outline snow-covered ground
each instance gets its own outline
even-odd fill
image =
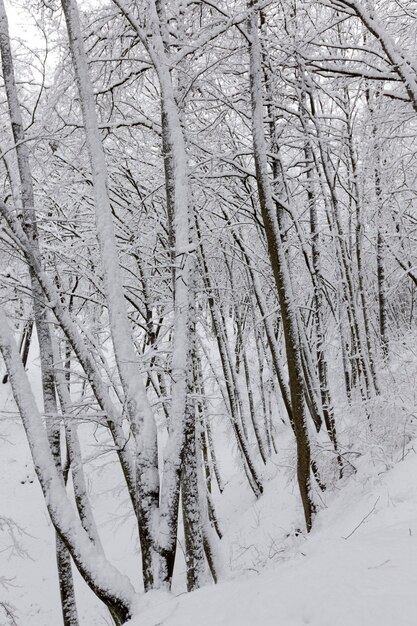
[[[264,494],[257,502],[237,473],[233,474],[234,463],[224,458],[222,467],[227,483],[224,495],[215,500],[224,535],[221,548],[221,582],[187,595],[178,581],[173,594],[155,593],[138,596],[137,615],[130,622],[132,626],[293,626],[416,626],[417,619],[417,441],[404,436],[402,445],[380,448],[375,441],[408,430],[409,418],[395,424],[390,420],[382,416],[383,433],[371,432],[372,445],[364,444],[369,428],[365,422],[357,432],[358,441],[362,437],[361,454],[353,457],[356,471],[330,486],[325,494],[315,493],[321,508],[309,537],[297,531],[302,519],[299,498],[291,467],[291,435],[285,426],[276,436],[283,445],[264,471],[267,479]],[[0,520],[0,578],[7,585],[0,586],[0,600],[13,606],[18,626],[59,626],[62,622],[56,576],[53,532],[33,470],[29,452],[18,416],[12,414],[14,407],[9,386],[2,385],[0,391]],[[129,575],[136,588],[140,590],[139,562],[134,524],[129,517],[125,494],[119,487],[119,479],[109,454],[89,464],[88,474],[92,487],[92,500],[106,552],[118,568]],[[81,626],[105,626],[111,623],[107,611],[76,575],[78,606]],[[0,610],[0,626],[8,626],[9,622]],[[36,390],[38,384],[34,373],[31,380]],[[179,558],[178,573],[185,567]],[[12,521],[17,527],[4,522],[4,517]]]
[[[18,626],[59,626],[62,622],[55,556],[54,531],[44,504],[42,492],[34,472],[29,450],[22,427],[19,423],[14,420],[3,418],[1,423],[0,460],[0,582],[6,583],[0,586],[0,602],[7,602],[13,610]],[[79,576],[76,577],[81,625],[102,626],[109,623],[106,609],[94,597]],[[4,615],[0,607],[0,626],[10,626]],[[10,525],[4,522],[4,518],[10,521]]]
[[[417,618],[417,456],[413,449],[404,460],[391,469],[380,474],[377,470],[370,476],[368,471],[360,471],[341,492],[333,497],[329,507],[320,513],[314,530],[308,538],[301,535],[289,540],[279,559],[258,574],[253,572],[229,582],[206,588],[190,594],[174,597],[157,594],[147,597],[138,605],[138,618],[131,621],[132,626],[230,626],[302,626],[307,623],[313,626],[415,626]],[[266,498],[273,498],[273,493],[269,490]]]

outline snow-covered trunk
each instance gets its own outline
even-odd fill
[[[297,315],[297,323],[299,330],[299,341],[304,383],[304,393],[305,401],[317,432],[319,432],[321,428],[323,420],[321,401],[318,391],[319,387],[319,381],[312,361],[310,349],[301,317],[300,315]]]
[[[79,327],[74,321],[70,312],[61,302],[61,295],[56,286],[43,269],[39,254],[32,247],[18,220],[5,205],[1,200],[0,202],[0,212],[4,218],[16,242],[24,252],[28,264],[33,271],[48,301],[49,306],[71,346],[89,381],[95,397],[106,418],[109,429],[113,437],[116,451],[118,455],[125,478],[127,487],[134,507],[136,509],[136,487],[134,461],[130,444],[124,433],[120,413],[115,406],[109,394],[107,385],[102,378]]]
[[[159,81],[161,106],[162,140],[164,159],[171,252],[173,270],[172,274],[174,301],[173,340],[171,370],[171,407],[169,423],[169,437],[164,451],[163,476],[159,513],[159,531],[156,539],[161,557],[160,568],[155,585],[170,587],[175,559],[182,460],[185,440],[185,426],[191,352],[190,335],[190,301],[189,296],[194,250],[190,236],[190,217],[191,203],[185,140],[171,74],[167,37],[168,30],[164,10],[164,3],[148,0],[145,14],[139,22],[123,0],[113,0],[141,40],[150,57]],[[146,29],[142,26],[146,20]]]
[[[212,488],[213,470],[210,457],[209,456],[209,451],[207,438],[207,434],[205,428],[205,421],[201,401],[198,404],[199,417],[200,421],[199,428],[200,430],[199,435],[202,455],[204,466],[205,485],[208,493],[212,493]],[[196,393],[200,395],[200,387],[198,385]]]
[[[384,239],[382,223],[383,221],[383,211],[382,188],[379,153],[377,154],[374,173],[375,179],[375,189],[377,204],[377,250],[376,254],[377,270],[378,299],[379,317],[379,324],[380,338],[383,355],[386,357],[388,353],[389,340],[388,335],[387,305],[386,290],[386,283],[385,260],[386,247]]]
[[[164,452],[163,475],[160,510],[160,524],[158,541],[163,559],[160,584],[170,586],[175,559],[182,460],[185,441],[188,390],[189,386],[191,361],[191,346],[190,293],[194,252],[190,235],[190,196],[187,158],[185,141],[171,75],[167,61],[161,23],[154,0],[149,1],[148,25],[151,35],[149,43],[160,86],[161,112],[167,197],[171,235],[173,270],[173,289],[174,311],[171,374],[171,404],[169,436]]]
[[[349,9],[360,18],[365,26],[378,40],[394,70],[402,80],[414,109],[417,113],[417,64],[414,57],[409,54],[406,50],[399,47],[398,44],[385,28],[383,24],[378,20],[377,11],[370,3],[359,0],[331,0],[331,3],[337,8]]]
[[[248,435],[249,422],[247,415],[249,414],[259,453],[263,463],[266,464],[266,454],[263,436],[267,437],[266,431],[262,434],[257,414],[258,412],[255,403],[255,396],[252,383],[251,370],[249,363],[246,331],[247,319],[251,305],[250,298],[246,293],[243,303],[239,297],[239,288],[235,286],[234,274],[226,254],[224,254],[225,264],[228,270],[229,278],[234,306],[234,318],[236,330],[235,352],[236,356],[236,374],[235,379],[237,383],[237,391],[241,399],[240,404],[241,419],[244,432],[246,439],[250,442]],[[243,373],[239,376],[241,363],[243,366]]]
[[[280,156],[280,147],[276,130],[279,126],[276,107],[274,106],[273,77],[268,56],[262,43],[260,41],[262,60],[263,79],[265,92],[265,101],[268,123],[271,156],[267,159],[272,174],[271,187],[277,215],[277,221],[283,243],[285,239],[286,224],[284,207],[279,198],[283,198],[289,207],[291,207],[291,201],[288,180]],[[310,347],[305,337],[304,325],[299,314],[298,316],[298,324],[300,335],[301,352],[304,372],[304,390],[306,403],[317,431],[320,430],[323,419],[323,411],[319,389],[320,384],[316,384],[315,370],[311,365]],[[291,219],[299,240],[303,256],[310,274],[314,287],[316,286],[317,278],[309,260],[307,248],[297,215],[291,209]],[[292,282],[291,271],[291,261],[288,247],[284,251],[287,258],[290,282]],[[265,15],[260,11],[261,26],[265,23]]]
[[[21,355],[23,365],[26,366],[27,363],[32,336],[34,323],[34,319],[29,319],[25,324],[24,329],[23,329],[19,346],[19,351]],[[7,371],[2,380],[2,384],[6,384],[8,380]]]
[[[185,412],[184,437],[184,443],[182,459],[181,492],[187,573],[187,590],[192,591],[202,586],[206,579],[205,553],[204,546],[202,512],[200,505],[202,499],[201,484],[198,478],[198,455],[200,459],[199,422],[197,415],[197,403],[196,398],[198,382],[196,379],[199,368],[196,338],[196,277],[195,256],[193,255],[190,269],[189,302],[189,332],[190,350],[188,380],[188,393]],[[195,229],[190,228],[190,237],[192,241],[196,241]]]
[[[333,428],[334,420],[333,412],[328,381],[328,369],[325,351],[325,337],[323,313],[322,274],[321,270],[320,235],[318,220],[316,196],[314,188],[314,182],[312,172],[313,164],[311,143],[306,139],[304,146],[304,150],[306,161],[309,165],[307,173],[307,195],[308,199],[310,224],[312,265],[315,278],[314,287],[314,304],[316,340],[317,365],[320,384],[320,389],[324,419],[330,435],[335,437],[335,433]]]
[[[312,278],[314,293],[313,297],[314,307],[314,323],[316,334],[316,343],[315,347],[323,415],[328,433],[333,444],[337,449],[337,440],[336,429],[328,379],[328,365],[325,352],[325,339],[323,295],[323,280],[320,241],[321,243],[317,206],[317,196],[314,177],[314,158],[308,123],[306,90],[303,61],[299,60],[300,80],[300,119],[305,136],[303,149],[307,166],[306,178],[308,182],[306,186],[309,214],[311,240]]]
[[[187,590],[192,591],[202,586],[205,581],[205,558],[203,534],[202,515],[200,504],[200,491],[201,487],[198,478],[198,467],[197,454],[201,454],[197,445],[199,424],[196,415],[196,401],[192,396],[196,391],[193,375],[190,379],[190,393],[187,403],[185,421],[185,436],[183,456],[181,484],[181,493],[183,517],[185,544],[185,552],[187,571]],[[194,359],[197,358],[194,346]]]
[[[345,106],[348,137],[347,139],[348,161],[351,169],[352,187],[351,194],[355,207],[356,224],[355,227],[355,247],[356,265],[360,307],[362,332],[362,343],[366,348],[366,365],[369,371],[368,376],[372,381],[376,394],[379,390],[372,344],[371,339],[371,327],[369,319],[369,309],[365,287],[363,255],[363,250],[364,228],[365,229],[362,201],[358,177],[357,157],[356,157],[353,140],[353,130],[350,109],[349,94],[345,90]]]
[[[199,412],[199,418],[197,421],[196,444],[197,451],[196,460],[196,474],[198,486],[198,493],[199,499],[198,506],[202,529],[203,547],[209,570],[215,583],[217,582],[222,569],[217,549],[218,539],[222,537],[215,511],[210,499],[211,495],[207,481],[207,476],[205,477],[203,471],[203,460],[200,451],[202,446],[201,439],[204,433],[204,416],[201,414],[202,406],[201,402],[197,402],[197,409]],[[195,387],[197,391],[200,387],[200,374],[198,365],[195,370]]]
[[[264,345],[261,328],[258,328],[257,324],[254,299],[251,299],[251,310],[253,325],[253,332],[256,351],[257,363],[258,367],[259,385],[265,433],[266,437],[266,443],[268,456],[270,456],[272,451],[271,442],[271,416],[268,415],[266,398],[267,394],[264,377]]]
[[[6,365],[15,400],[22,419],[33,460],[36,473],[42,489],[51,520],[57,532],[64,542],[81,574],[94,593],[108,606],[117,624],[122,624],[130,617],[135,596],[134,590],[128,578],[122,574],[105,559],[100,549],[91,542],[79,519],[75,514],[67,495],[62,474],[58,470],[54,461],[42,420],[17,348],[3,310],[0,310],[0,350]]]
[[[313,272],[315,277],[314,284],[314,322],[316,334],[316,348],[317,368],[320,386],[320,393],[324,420],[328,434],[336,452],[340,469],[340,478],[343,474],[343,461],[339,453],[336,427],[328,380],[328,366],[325,351],[325,335],[323,313],[323,306],[321,256],[319,243],[320,235],[318,220],[316,194],[314,189],[312,148],[307,136],[304,146],[306,162],[310,165],[307,172],[307,193],[309,208]]]
[[[215,475],[220,493],[223,489],[218,469],[207,414],[207,403],[202,375],[200,355],[198,353],[197,346],[195,346],[195,356],[193,360],[193,385],[195,396],[195,431],[192,443],[195,443],[195,467],[192,480],[197,482],[192,492],[198,496],[198,500],[193,496],[193,505],[198,507],[199,536],[198,541],[202,540],[202,544],[198,543],[198,553],[202,546],[213,581],[217,583],[220,567],[217,550],[217,542],[221,535],[214,507],[211,502],[212,482],[212,475]],[[187,587],[191,588],[192,579],[188,579],[188,574],[193,572],[187,570]],[[204,570],[199,567],[200,585],[203,580]]]
[[[279,298],[284,334],[289,376],[291,403],[297,450],[297,476],[304,512],[307,531],[311,529],[315,508],[311,491],[310,472],[311,453],[306,420],[306,413],[304,401],[304,384],[303,380],[296,307],[288,270],[287,261],[282,244],[268,171],[267,152],[264,128],[264,117],[263,112],[264,104],[262,80],[262,61],[258,30],[258,20],[257,1],[248,3],[253,9],[248,21],[250,70],[250,85],[252,109],[252,127],[254,156],[259,199],[265,230],[270,260]]]
[[[234,350],[235,358],[229,362],[230,370],[232,377],[232,384],[235,392],[244,438],[249,441],[249,435],[248,412],[250,412],[250,405],[245,400],[245,388],[242,383],[241,374],[241,369],[243,353],[244,319],[244,313],[242,313],[243,304],[239,300],[236,293],[236,301],[233,280],[233,274],[227,259],[227,255],[223,254],[225,265],[228,271],[232,296],[235,301],[232,306],[233,312],[233,322]],[[223,308],[219,306],[219,313],[223,328],[227,329]],[[231,357],[232,355],[229,349],[230,340],[226,329],[225,336],[226,346]]]
[[[200,257],[203,270],[203,281],[208,294],[208,300],[213,327],[223,371],[227,394],[226,406],[229,408],[229,412],[231,423],[243,464],[244,470],[254,494],[258,497],[262,494],[263,488],[261,479],[258,473],[249,448],[247,440],[244,434],[240,418],[239,407],[236,394],[236,385],[234,381],[233,372],[231,368],[231,358],[228,350],[227,341],[224,336],[224,325],[221,320],[220,315],[213,296],[213,288],[211,284],[209,268],[204,253],[203,247],[200,244]],[[196,223],[196,227],[199,239],[201,242],[201,235],[198,223]]]
[[[267,310],[258,276],[253,267],[252,262],[246,250],[241,238],[234,231],[233,236],[235,241],[242,253],[245,260],[253,289],[256,302],[263,320],[269,349],[269,354],[265,351],[266,360],[271,360],[270,369],[275,372],[283,402],[287,413],[290,424],[295,435],[295,427],[291,405],[290,392],[284,376],[284,369],[281,360],[279,345],[278,345],[270,315],[267,314]],[[272,413],[269,405],[269,422],[266,426],[266,431],[269,432],[269,446],[273,446],[276,453],[275,443],[272,432],[272,423],[271,421]],[[326,489],[319,476],[317,465],[314,460],[311,460],[311,469],[321,489]],[[311,415],[318,415],[315,408],[310,410]],[[308,396],[304,388],[304,398]],[[265,405],[265,416],[267,410]]]
[[[207,492],[211,494],[212,476],[214,475],[220,493],[224,491],[224,487],[217,460],[216,451],[214,445],[211,427],[208,403],[204,382],[200,355],[198,355],[196,366],[194,372],[194,376],[197,396],[200,398],[199,406],[200,440],[205,467],[206,483]]]
[[[97,547],[102,548],[96,524],[94,518],[89,498],[84,474],[82,456],[80,442],[78,436],[76,418],[71,418],[71,411],[72,405],[69,387],[70,380],[69,379],[70,375],[69,371],[64,374],[59,365],[61,361],[57,341],[53,339],[53,345],[54,361],[57,366],[55,376],[58,396],[62,412],[65,416],[64,423],[69,467],[71,471],[75,501],[82,525],[91,540]],[[69,366],[70,362],[65,365]]]
[[[136,446],[136,475],[137,497],[136,504],[142,553],[145,588],[151,588],[154,584],[154,576],[158,567],[156,563],[158,557],[152,538],[152,529],[159,502],[159,481],[156,425],[153,414],[140,373],[140,365],[133,341],[127,313],[123,287],[123,279],[118,256],[111,206],[109,197],[107,171],[104,152],[100,136],[94,98],[82,36],[77,5],[75,0],[62,0],[82,111],[93,181],[97,239],[100,247],[100,260],[114,352],[125,397],[125,404]]]
[[[143,305],[147,331],[144,338],[143,351],[148,347],[153,349],[158,339],[159,334],[163,324],[163,317],[159,318],[155,315],[150,287],[151,278],[148,273],[138,245],[133,253],[142,291]],[[162,406],[167,424],[169,421],[169,414],[166,399],[169,396],[165,373],[161,368],[154,366],[158,364],[158,356],[156,351],[149,363],[146,384],[146,388],[152,385],[158,398],[162,399]],[[152,371],[156,368],[156,372]]]
[[[55,417],[59,414],[55,388],[54,363],[52,343],[53,339],[48,326],[42,329],[43,333],[39,335],[39,326],[37,308],[41,305],[46,313],[45,325],[48,323],[48,310],[45,305],[45,299],[42,291],[39,287],[39,295],[42,295],[42,301],[38,301],[38,305],[34,305],[35,319],[38,334],[44,407],[45,413],[50,416],[47,422],[46,430],[53,458],[59,473],[62,474],[61,451],[61,421]],[[56,555],[61,602],[64,626],[79,626],[74,585],[71,567],[71,558],[64,541],[60,535],[56,532]]]
[[[266,98],[265,104],[268,122],[267,125],[269,133],[270,150],[271,156],[267,159],[272,172],[272,188],[276,197],[283,196],[288,200],[289,196],[287,182],[282,164],[277,134],[278,125],[277,111],[275,105],[275,97],[273,87],[273,74],[268,54],[260,41],[262,65],[263,80]],[[278,225],[282,234],[285,232],[286,216],[282,206],[276,201],[277,217]],[[261,27],[265,24],[266,16],[261,10],[260,15]]]
[[[187,410],[183,462],[182,478],[181,483],[182,487],[181,491],[185,542],[185,551],[187,571],[187,590],[192,591],[202,586],[205,581],[205,564],[204,549],[199,492],[199,486],[197,470],[197,456],[195,410],[194,403],[190,401],[190,406]]]
[[[358,313],[355,298],[351,262],[341,222],[338,193],[334,183],[334,173],[332,173],[332,166],[328,152],[327,139],[322,133],[320,123],[320,112],[316,110],[316,105],[313,91],[309,89],[309,102],[311,113],[311,119],[315,127],[318,143],[318,152],[313,150],[312,153],[324,204],[328,224],[333,240],[341,280],[340,311],[345,314],[348,320],[350,342],[346,341],[343,322],[340,316],[339,323],[342,353],[344,357],[344,365],[347,396],[351,398],[351,389],[358,383],[363,400],[370,398],[371,382],[361,342],[361,335],[358,320]],[[349,363],[348,369],[345,367]]]
[[[77,626],[79,622],[78,617],[71,565],[71,556],[62,538],[56,532],[56,555],[61,604],[64,626]]]
[[[21,184],[21,198],[23,222],[23,228],[34,251],[39,254],[39,245],[33,186],[28,147],[26,143],[20,104],[17,89],[6,13],[3,0],[0,0],[0,47],[4,82],[17,158],[18,171]],[[43,402],[45,414],[51,416],[47,424],[48,439],[54,461],[59,472],[61,472],[60,431],[60,422],[56,418],[58,410],[55,388],[52,342],[50,327],[49,312],[42,289],[33,271],[29,270],[35,322],[39,345]],[[70,556],[61,538],[56,536],[56,556],[64,626],[78,626],[78,620]]]
[[[379,319],[379,339],[383,356],[387,358],[389,345],[388,330],[386,282],[385,261],[385,255],[387,247],[384,239],[383,218],[384,214],[383,207],[383,184],[381,172],[381,156],[382,148],[381,141],[378,131],[377,119],[375,115],[375,110],[381,97],[380,89],[373,90],[367,88],[365,95],[368,108],[371,126],[372,140],[372,147],[374,158],[373,169],[376,209],[377,209],[376,222],[377,227],[376,246],[377,291]]]

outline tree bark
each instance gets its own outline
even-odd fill
[[[310,472],[311,456],[304,401],[304,386],[300,348],[298,340],[297,314],[285,256],[278,224],[268,170],[266,143],[263,125],[263,110],[264,104],[262,82],[262,63],[258,29],[258,1],[249,3],[253,10],[248,22],[250,42],[249,47],[253,145],[259,200],[268,246],[268,251],[278,294],[283,325],[287,358],[292,409],[297,449],[297,475],[307,531],[311,530],[315,507],[311,491]]]
[[[32,178],[28,149],[26,143],[20,104],[17,91],[13,60],[10,43],[7,16],[3,0],[0,0],[0,47],[3,73],[10,118],[15,145],[19,175],[21,183],[21,195],[23,222],[23,228],[34,251],[40,254]],[[33,271],[29,270],[35,320],[40,354],[41,374],[44,411],[48,415],[56,416],[58,413],[53,366],[53,355],[49,316],[49,312],[42,289]],[[78,626],[78,619],[70,556],[61,538],[57,534],[56,541],[56,556],[64,626]],[[58,471],[62,472],[60,446],[60,422],[53,418],[47,425],[48,438],[53,458]],[[26,365],[32,329],[29,322],[22,347],[22,362]]]
[[[40,483],[51,520],[59,536],[69,551],[82,576],[92,590],[108,607],[117,624],[123,624],[132,614],[135,592],[128,578],[120,573],[107,561],[99,548],[93,545],[74,512],[66,492],[63,478],[54,461],[46,433],[25,371],[21,361],[18,349],[10,331],[6,317],[0,309],[0,349],[6,365],[15,400],[22,419],[33,460],[36,473]]]

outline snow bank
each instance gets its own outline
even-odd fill
[[[388,472],[379,464],[373,465],[374,474],[369,473],[369,459],[364,458],[355,476],[350,477],[339,493],[330,497],[331,503],[318,516],[314,530],[307,539],[302,535],[287,540],[286,558],[282,557],[257,576],[253,573],[232,581],[174,597],[166,594],[151,594],[142,599],[137,609],[137,617],[128,622],[130,626],[300,626],[307,624],[314,626],[415,626],[417,618],[417,456],[412,446],[406,458]]]

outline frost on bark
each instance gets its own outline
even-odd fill
[[[167,62],[161,17],[157,4],[151,0],[147,5],[146,18],[146,34],[122,2],[115,2],[138,34],[150,56],[158,77],[161,96],[162,127],[170,237],[172,247],[174,316],[171,376],[171,408],[169,420],[169,436],[164,455],[162,491],[159,495],[159,485],[156,429],[153,415],[139,371],[139,364],[133,343],[126,310],[109,198],[105,158],[99,134],[93,94],[81,32],[76,1],[62,0],[80,97],[94,186],[97,234],[101,250],[101,261],[114,350],[136,447],[137,514],[141,541],[145,589],[170,586],[175,558],[182,458],[185,441],[185,425],[190,353],[189,333],[190,328],[189,294],[193,251],[190,239],[189,208],[189,186],[185,143],[171,76]]]
[[[157,555],[152,537],[152,526],[158,506],[159,492],[158,460],[156,427],[153,414],[141,376],[139,359],[134,346],[125,301],[122,276],[119,263],[112,213],[109,196],[106,162],[99,131],[94,99],[81,30],[77,5],[74,0],[61,0],[65,15],[70,46],[80,99],[92,174],[97,237],[100,247],[100,259],[114,351],[125,398],[126,407],[136,448],[136,475],[128,477],[138,519],[142,553],[145,588],[152,588],[155,584],[154,576],[159,568],[155,562]]]
[[[75,514],[66,492],[63,478],[54,461],[46,433],[17,348],[8,325],[5,314],[0,310],[0,349],[7,368],[14,397],[22,419],[37,476],[41,486],[51,520],[59,536],[70,553],[82,576],[92,590],[108,607],[117,624],[123,624],[131,615],[135,592],[128,578],[118,572],[105,558],[100,548],[93,544]]]
[[[398,46],[394,39],[385,28],[383,24],[378,18],[377,12],[371,3],[366,3],[360,0],[330,0],[332,5],[347,12],[351,15],[356,15],[379,42],[394,70],[403,82],[408,95],[415,112],[417,112],[417,65],[413,57],[405,50]]]
[[[381,346],[384,358],[388,356],[388,350],[389,346],[388,337],[388,327],[387,304],[385,259],[386,245],[384,238],[384,229],[383,182],[381,172],[381,167],[382,141],[378,134],[378,126],[375,117],[379,100],[381,95],[378,89],[374,94],[369,88],[366,92],[366,100],[369,112],[373,142],[373,149],[375,162],[373,167],[376,205],[377,213],[377,231],[376,254],[377,278],[377,291],[379,315],[379,330]]]
[[[184,449],[182,462],[181,493],[184,525],[185,549],[187,572],[187,590],[192,591],[202,586],[205,579],[205,561],[199,492],[197,449],[197,433],[196,422],[195,401],[190,398],[187,405]]]
[[[245,435],[240,417],[239,405],[237,395],[238,390],[237,387],[236,376],[232,367],[232,362],[226,339],[224,335],[225,326],[220,314],[214,298],[209,269],[202,246],[200,246],[200,256],[203,269],[204,283],[209,294],[209,304],[211,317],[224,375],[227,394],[227,399],[226,403],[229,407],[231,422],[240,454],[243,462],[243,467],[249,483],[255,495],[259,497],[263,491],[262,481],[257,470]],[[199,239],[201,239],[200,228],[197,221],[196,228]]]
[[[284,333],[288,368],[292,411],[297,450],[297,476],[304,512],[307,531],[311,529],[315,508],[312,497],[310,479],[310,467],[311,457],[304,401],[304,386],[297,316],[287,264],[287,260],[284,253],[269,177],[263,115],[264,102],[262,80],[262,61],[258,30],[258,19],[257,2],[249,2],[253,10],[248,22],[250,69],[250,84],[252,108],[252,123],[253,145],[259,200],[267,240],[269,256],[278,294]]]
[[[21,187],[21,196],[23,227],[33,250],[39,255],[39,246],[31,168],[30,169],[29,153],[26,143],[20,104],[16,84],[7,17],[3,0],[0,0],[0,46],[3,75],[16,154]],[[49,312],[42,289],[33,271],[29,270],[35,321],[40,353],[41,375],[44,410],[46,414],[54,416],[58,414],[53,365],[53,355],[49,316]],[[78,626],[78,620],[70,556],[60,536],[56,536],[56,553],[64,626]],[[51,420],[47,426],[48,438],[53,458],[59,472],[61,472],[60,433],[60,421]],[[26,331],[26,339],[22,346],[23,350],[22,359],[25,364],[30,341],[31,327]]]
[[[195,416],[189,394],[192,385],[191,368],[192,337],[195,332],[195,324],[190,312],[194,304],[193,288],[194,248],[190,226],[191,200],[185,139],[171,75],[169,71],[163,36],[164,30],[163,14],[158,9],[158,4],[149,0],[149,24],[152,34],[148,50],[153,61],[160,85],[162,131],[169,226],[173,257],[173,284],[174,314],[171,393],[172,397],[169,438],[164,456],[164,482],[161,501],[161,520],[167,522],[169,533],[167,548],[174,553],[176,542],[179,486],[182,473],[184,519],[187,547],[187,585],[190,590],[202,585],[202,570],[204,559],[200,520],[198,513],[198,486],[195,469],[196,456],[195,429]],[[169,583],[172,576],[172,570],[169,574]]]

